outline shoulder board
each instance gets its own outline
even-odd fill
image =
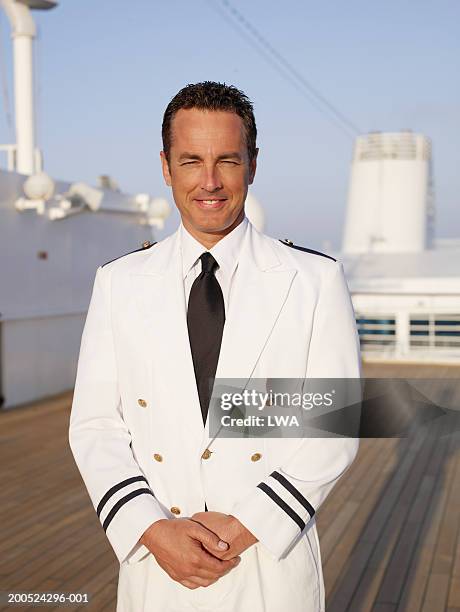
[[[143,251],[150,248],[156,244],[158,243],[156,242],[151,243],[150,241],[145,241],[140,248],[115,258],[104,263],[101,267],[103,267],[108,264],[120,258],[135,252],[142,251]]]
[[[282,239],[278,240],[283,244],[292,248],[313,254],[325,257],[330,259],[334,261],[338,261],[336,259],[331,256],[321,252],[303,247],[295,245],[294,244],[291,240],[287,239],[281,240]]]

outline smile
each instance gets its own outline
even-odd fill
[[[222,207],[226,201],[226,199],[197,199],[195,200],[198,206],[203,209],[217,209]]]

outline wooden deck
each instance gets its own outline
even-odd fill
[[[358,457],[317,513],[327,596],[327,612],[460,612],[460,437],[458,433],[444,436],[362,440]],[[0,414],[0,591],[31,592],[88,592],[92,602],[78,609],[89,611],[115,610],[118,564],[97,519],[68,447],[67,436],[71,392],[52,399]],[[426,368],[395,365],[387,368],[380,366],[366,366],[366,376],[459,377],[460,368]]]

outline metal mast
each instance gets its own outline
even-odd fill
[[[30,175],[37,171],[35,159],[35,127],[33,89],[33,63],[32,46],[36,31],[35,24],[29,9],[47,10],[56,7],[56,2],[41,0],[0,0],[0,5],[4,10],[9,20],[12,31],[14,66],[15,125],[16,129],[16,159],[15,168],[18,173]]]

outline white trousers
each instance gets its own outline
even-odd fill
[[[172,580],[157,563],[154,557],[151,553],[138,562],[130,564],[123,563],[120,567],[118,590],[117,612],[282,612],[287,609],[291,612],[324,612],[322,571],[313,555],[308,538],[304,536],[284,559],[277,561],[258,542],[242,553],[240,564],[212,585],[191,590]]]

